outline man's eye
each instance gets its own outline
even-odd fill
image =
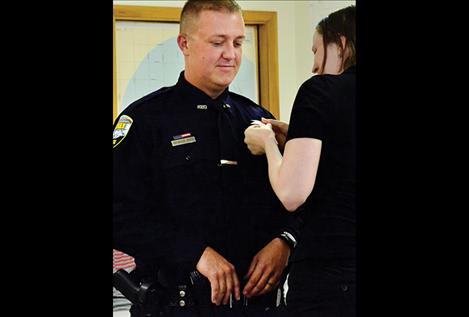
[[[241,42],[235,42],[234,46],[237,47],[241,47],[243,43]]]
[[[223,44],[220,42],[213,42],[211,43],[215,46],[220,46]]]

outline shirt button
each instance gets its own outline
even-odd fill
[[[190,156],[189,154],[185,156],[185,158],[188,162],[191,158],[191,154]]]
[[[348,290],[348,285],[343,285],[345,284],[341,285],[341,288],[344,292]]]
[[[185,295],[185,291],[181,290],[179,293],[180,297],[184,297]]]
[[[182,307],[184,307],[186,304],[184,300],[180,300],[179,302],[179,306]]]

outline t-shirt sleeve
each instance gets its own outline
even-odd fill
[[[296,138],[313,138],[321,140],[324,140],[326,133],[326,123],[327,90],[324,84],[321,80],[316,80],[314,77],[302,84],[296,96],[292,110],[287,137],[287,141]]]

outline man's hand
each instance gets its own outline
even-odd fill
[[[209,280],[211,285],[211,302],[219,306],[221,302],[224,304],[228,304],[231,292],[234,292],[235,298],[240,301],[240,284],[236,274],[235,267],[222,256],[210,247],[206,247],[196,266],[197,270]]]
[[[269,119],[263,118],[261,119],[262,123],[266,124],[270,123],[272,126],[272,130],[274,131],[276,139],[280,149],[283,150],[286,140],[289,124],[285,122],[273,119]]]
[[[247,297],[251,297],[265,294],[275,289],[278,285],[283,272],[288,263],[288,259],[290,254],[290,249],[285,241],[284,241],[279,238],[276,238],[263,248],[263,249],[259,251],[253,259],[249,268],[248,272],[245,277],[249,279],[242,293]]]

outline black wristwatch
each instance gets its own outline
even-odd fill
[[[293,235],[288,232],[284,231],[285,232],[280,233],[278,237],[279,238],[283,240],[287,243],[291,250],[292,251],[293,251],[297,244],[297,242]]]

